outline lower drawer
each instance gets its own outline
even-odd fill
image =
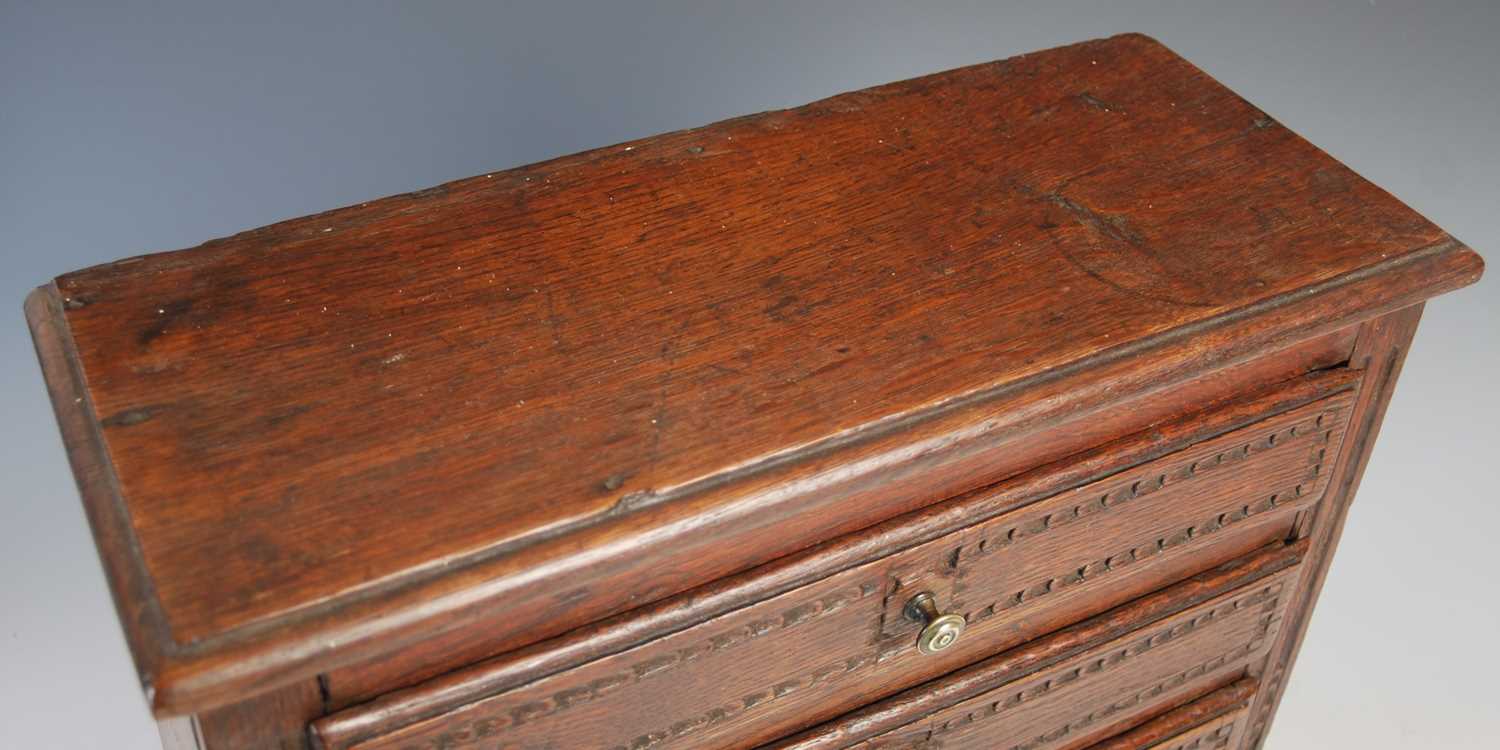
[[[1142,750],[1217,750],[1233,747],[1240,733],[1244,714],[1244,710],[1209,721],[1200,726],[1185,731],[1175,736],[1147,746],[1142,746]]]
[[[1188,704],[1153,718],[1134,728],[1101,743],[1090,746],[1087,750],[1216,750],[1242,747],[1248,723],[1250,702],[1256,691],[1258,680],[1247,677]]]
[[[1243,730],[1243,725],[1247,709],[1242,709],[1210,720],[1169,737],[1147,744],[1136,744],[1119,746],[1121,750],[1128,748],[1143,750],[1216,750],[1233,747]]]
[[[774,745],[781,749],[817,747],[1072,750],[1104,742],[1103,748],[1177,747],[1179,736],[1185,747],[1217,747],[1237,730],[1237,720],[1207,728],[1207,721],[1185,728],[1180,720],[1166,732],[1130,734],[1133,727],[1217,691],[1242,692],[1254,683],[1245,676],[1257,669],[1276,634],[1297,582],[1300,565],[1259,577],[1163,617],[1150,618],[1150,610],[1185,598],[1265,564],[1276,555],[1294,554],[1290,547],[1261,553],[1258,558],[1210,572],[1079,625],[968,668],[853,715]],[[1134,622],[1124,632],[1096,645],[1071,649],[1088,631],[1116,621]],[[900,715],[920,718],[889,728]],[[1039,670],[1027,660],[1047,665]]]

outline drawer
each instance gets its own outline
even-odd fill
[[[1241,728],[1244,716],[1243,710],[1234,714],[1229,714],[1157,743],[1141,747],[1145,750],[1218,750],[1231,747],[1243,730]]]
[[[1185,705],[1152,718],[1128,731],[1097,744],[1089,746],[1087,750],[1213,750],[1235,747],[1244,738],[1249,719],[1249,705],[1256,692],[1258,680],[1248,677]]]
[[[868,750],[903,748],[1054,750],[1083,747],[1116,734],[1148,718],[1240,680],[1265,653],[1280,624],[1295,585],[1298,569],[1291,569],[1213,599],[1119,637],[1109,643],[936,712],[923,719],[854,745]],[[1234,720],[1219,724],[1217,719],[1146,747],[1216,747],[1234,731]]]
[[[1213,719],[1169,737],[1146,744],[1134,741],[1112,742],[1089,750],[1215,750],[1231,747],[1242,736],[1247,710],[1241,709]]]
[[[482,663],[316,721],[313,736],[329,748],[598,747],[743,747],[774,740],[1078,621],[1289,537],[1297,515],[1320,497],[1347,418],[1350,398],[1345,390],[1261,419],[1203,441],[1153,460],[1113,466],[1107,447],[1082,463],[1106,467],[1102,477],[1035,499],[1016,489],[1045,486],[1049,474],[1065,474],[1068,467],[1054,467],[953,500],[927,515],[968,520],[968,524],[895,552],[575,666],[514,680],[515,660]],[[917,649],[919,624],[902,615],[908,601],[929,593],[943,612],[964,615],[969,626],[953,647],[933,655]],[[1247,647],[1260,620],[1234,615],[1210,628],[1221,637],[1243,636]],[[870,534],[896,537],[928,522],[920,518],[898,520]],[[1199,652],[1178,644],[1159,653],[1173,655],[1161,664],[1186,667],[1177,656]],[[812,559],[840,554],[836,544],[808,553]],[[547,661],[547,643],[521,660]],[[774,571],[748,574],[746,587]],[[627,616],[616,629],[636,627]],[[692,591],[680,606],[694,606]]]

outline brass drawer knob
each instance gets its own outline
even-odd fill
[[[931,655],[944,651],[953,646],[964,631],[967,623],[964,617],[958,614],[940,614],[937,608],[935,598],[931,592],[923,592],[912,598],[904,607],[904,613],[907,618],[925,624],[918,638],[918,648],[921,653]]]

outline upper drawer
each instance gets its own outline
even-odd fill
[[[483,664],[318,720],[314,734],[332,748],[461,748],[502,741],[505,747],[740,747],[774,739],[1117,605],[1289,535],[1297,512],[1320,497],[1343,432],[1351,397],[1344,390],[1147,462],[1110,467],[1108,476],[1005,511],[1006,487],[993,488],[956,499],[931,513],[960,513],[977,523],[584,664],[508,685],[496,676],[514,667],[505,661]],[[920,593],[930,593],[941,611],[964,615],[969,626],[953,647],[931,655],[917,649],[919,625],[902,615],[905,604]],[[1108,448],[1091,460],[1110,465]],[[892,534],[919,519],[891,523]]]

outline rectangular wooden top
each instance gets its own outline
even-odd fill
[[[636,605],[788,552],[777,530],[873,513],[842,481],[919,462],[962,433],[1032,429],[1043,415],[1108,405],[1113,379],[1141,360],[1161,361],[1162,383],[1475,281],[1483,265],[1470,250],[1151,39],[1130,34],[984,64],[472,178],[257,229],[180,251],[133,258],[64,275],[29,298],[27,312],[132,647],[159,713],[192,710],[357,659],[519,599],[565,609],[589,599]]]

